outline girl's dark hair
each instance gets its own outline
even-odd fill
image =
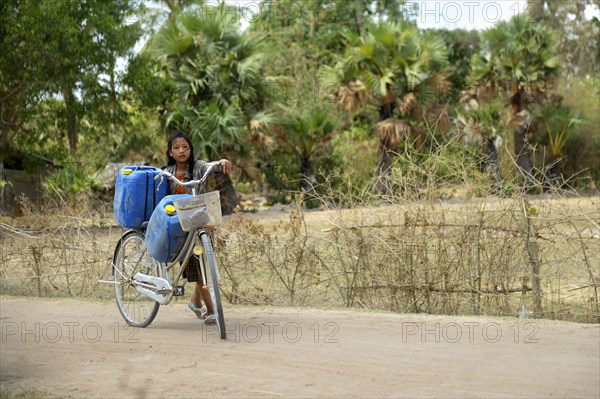
[[[181,138],[185,139],[188,144],[190,148],[190,155],[188,161],[188,171],[190,175],[193,175],[193,171],[195,160],[194,155],[194,151],[193,146],[191,140],[185,132],[178,130],[172,132],[168,140],[168,147],[166,152],[167,160],[167,164],[168,166],[177,164],[176,163],[175,159],[170,155],[169,151],[171,150],[173,143],[177,138]]]

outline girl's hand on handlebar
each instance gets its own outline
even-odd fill
[[[225,174],[226,174],[230,173],[232,166],[231,162],[226,159],[222,159],[219,161],[220,165],[218,164],[213,167],[213,172],[217,173],[221,172]]]

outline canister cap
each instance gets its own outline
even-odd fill
[[[131,169],[123,169],[122,172],[122,174],[127,175],[131,174],[134,171]]]
[[[174,215],[176,212],[176,208],[172,205],[166,205],[164,208],[165,213],[169,215]]]

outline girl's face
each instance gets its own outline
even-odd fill
[[[171,147],[169,151],[170,155],[174,158],[177,163],[187,163],[190,156],[190,147],[187,141],[183,138],[179,137],[174,140]]]

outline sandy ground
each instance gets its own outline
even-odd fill
[[[2,388],[17,391],[28,388],[44,391],[59,397],[126,397],[155,398],[178,397],[535,397],[600,397],[600,326],[535,320],[413,315],[283,308],[227,307],[228,340],[220,341],[215,330],[204,325],[181,302],[162,307],[153,323],[145,329],[129,329],[122,320],[115,304],[2,297],[0,301],[1,344],[0,355],[0,383]]]

